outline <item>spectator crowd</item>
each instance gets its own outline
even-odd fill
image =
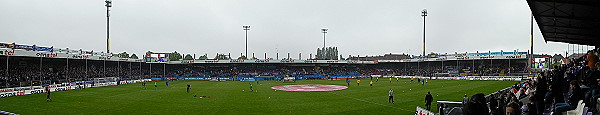
[[[478,94],[473,95],[464,102],[461,113],[467,115],[556,115],[560,115],[564,112],[570,111],[585,115],[589,113],[596,113],[600,112],[597,105],[600,97],[600,64],[598,56],[600,49],[595,49],[580,57],[569,59],[566,64],[556,65],[550,70],[545,70],[535,79],[515,84],[515,85],[488,95]],[[441,113],[450,114],[454,114],[450,111],[450,108],[440,107]],[[578,108],[581,105],[586,105],[582,108]],[[577,108],[583,111],[576,111]]]

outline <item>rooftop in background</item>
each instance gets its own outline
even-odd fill
[[[587,54],[585,53],[574,53],[576,54],[572,54],[567,57],[568,59],[579,58]]]
[[[49,47],[46,47],[34,45],[28,45],[12,43],[0,43],[0,48],[5,48],[18,49],[30,51],[39,51],[46,52],[63,53],[70,54],[68,53],[83,54],[94,55],[101,56],[105,56],[109,55],[109,54],[102,52],[104,51],[98,52],[96,52],[92,50],[91,51],[81,50],[83,49],[76,50],[78,49],[60,48],[54,48],[53,46]]]
[[[562,42],[566,43],[586,45],[596,46],[600,46],[600,22],[600,1],[596,0],[527,0],[527,1],[540,30],[546,42],[547,41]]]
[[[449,54],[447,53],[443,54],[439,54],[433,53],[434,54],[429,54],[425,57],[430,58],[450,57],[454,57],[475,56],[491,56],[512,55],[525,55],[529,53],[527,52],[517,52],[516,50],[512,52],[506,52],[502,51],[498,52],[490,52],[492,51],[484,52],[478,52],[470,53],[466,52],[462,53],[456,52],[453,54]],[[349,60],[361,60],[365,61],[384,60],[395,60],[410,59],[414,59],[425,58],[423,57],[406,54],[395,54],[389,53],[391,54],[385,54],[382,56],[368,56],[360,57],[360,55],[356,56],[357,57],[350,56],[346,59]],[[536,54],[533,56],[547,56],[549,55],[543,54]]]
[[[386,54],[382,56],[371,56],[359,57],[361,56],[354,57],[350,56],[347,60],[364,60],[368,61],[379,60],[398,60],[407,59],[411,59],[411,56],[407,54],[395,54],[389,53],[391,54]]]

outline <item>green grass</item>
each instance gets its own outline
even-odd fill
[[[464,94],[471,95],[477,93],[488,94],[512,85],[516,81],[475,81],[441,80],[429,80],[429,84],[423,86],[408,79],[402,79],[398,82],[394,81],[390,84],[388,80],[375,81],[373,89],[368,86],[369,79],[363,79],[358,87],[353,79],[351,86],[347,89],[329,92],[298,92],[276,91],[270,88],[274,86],[292,84],[325,84],[346,85],[345,80],[302,80],[295,83],[283,83],[279,81],[260,81],[260,85],[253,82],[227,81],[223,82],[209,81],[177,81],[171,82],[169,87],[164,87],[164,81],[159,82],[159,87],[155,89],[151,81],[146,89],[142,88],[140,83],[133,84],[57,92],[52,93],[53,102],[45,102],[45,94],[39,94],[0,98],[0,110],[21,114],[111,114],[234,114],[398,114],[409,115],[413,114],[417,106],[424,107],[424,97],[429,90],[434,97],[434,102],[440,100],[461,101]],[[388,103],[387,91],[392,87],[395,92],[395,104]],[[253,83],[257,92],[249,92],[249,83]],[[201,99],[192,97],[194,94],[201,96],[210,96],[210,98]],[[189,82],[192,87],[190,93],[186,93],[186,86]],[[436,108],[433,102],[432,108]]]

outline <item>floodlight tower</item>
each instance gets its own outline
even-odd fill
[[[420,16],[423,16],[423,23],[424,21],[423,25],[424,23],[423,28],[423,52],[422,56],[425,56],[425,51],[426,53],[425,48],[426,48],[425,43],[425,26],[426,28],[425,23],[425,19],[427,15],[427,10],[425,9],[423,9],[421,13],[423,14]]]
[[[110,46],[109,31],[109,16],[110,18],[109,10],[110,12],[109,8],[112,7],[112,0],[106,0],[105,3],[106,3],[105,5],[107,9],[107,15],[106,13],[107,19],[107,53],[110,53]]]
[[[245,30],[245,36],[246,34],[245,40],[246,42],[245,43],[246,47],[245,52],[246,58],[248,54],[248,49],[247,51],[248,46],[247,48],[248,42],[247,44],[248,38],[247,40],[248,36],[248,30],[251,30],[249,28],[251,27],[248,25],[243,25],[244,30],[243,28],[244,32]]]
[[[324,28],[320,29],[322,30],[324,42],[322,43],[324,44],[323,47],[324,49],[326,45],[325,46],[326,42],[325,41],[326,37],[325,36],[328,30],[328,28]]]

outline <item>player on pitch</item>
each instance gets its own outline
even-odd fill
[[[360,80],[357,80],[357,86],[360,86]]]
[[[348,85],[349,87],[350,85],[350,81],[347,77],[346,79],[348,79],[346,81]]]
[[[157,82],[155,80],[154,84],[156,90],[157,87]]]
[[[250,86],[251,92],[255,91],[253,90],[253,86],[250,82]]]
[[[425,97],[425,105],[427,110],[430,110],[431,104],[431,103],[433,100],[433,98],[431,94],[430,93],[429,91],[428,93]]]
[[[190,84],[187,84],[187,91],[186,89],[187,93],[189,93],[190,87],[191,87]]]
[[[373,86],[373,82],[372,81],[369,82],[370,84],[371,89]]]
[[[48,85],[47,87],[46,85],[45,89],[47,94],[47,102],[50,101],[52,101],[51,96],[51,92]]]
[[[388,103],[394,103],[393,94],[394,93],[392,89],[390,87],[390,90],[388,92],[389,100],[388,98]]]

